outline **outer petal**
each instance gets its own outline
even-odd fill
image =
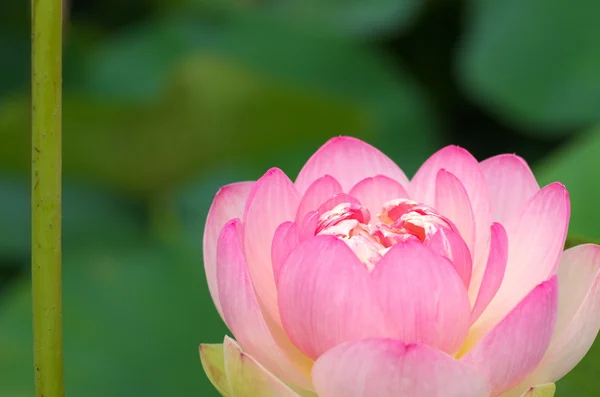
[[[207,219],[203,239],[203,249],[205,270],[210,293],[214,303],[222,318],[222,311],[219,299],[218,289],[216,276],[217,268],[217,241],[220,231],[228,220],[241,217],[243,213],[246,201],[254,182],[242,182],[222,187],[217,193],[210,208]]]
[[[408,194],[401,184],[395,180],[383,175],[377,175],[377,176],[366,178],[359,182],[350,190],[349,195],[354,197],[359,200],[363,207],[367,208],[371,215],[372,220],[376,219],[377,215],[382,211],[384,203],[391,200],[399,198],[408,198]]]
[[[294,348],[289,341],[276,340],[261,313],[261,309],[254,293],[240,242],[239,220],[234,220],[227,223],[222,232],[218,244],[218,276],[220,297],[223,307],[223,312],[226,323],[236,338],[246,351],[258,360],[266,367],[281,377],[297,385],[308,387],[306,362]]]
[[[338,181],[329,175],[326,175],[321,177],[313,182],[306,191],[300,202],[296,215],[296,223],[301,222],[305,215],[310,211],[318,210],[319,206],[336,194],[344,192]]]
[[[435,191],[435,209],[448,218],[456,225],[463,239],[467,244],[471,253],[474,253],[475,245],[475,223],[474,216],[470,201],[467,192],[459,179],[455,175],[443,169],[437,173]]]
[[[560,292],[559,299],[559,307],[557,325],[555,333],[555,339],[569,327],[583,306],[596,303],[600,304],[600,301],[593,302],[595,297],[590,295],[600,275],[600,246],[593,244],[584,244],[566,250],[563,254],[557,274],[558,275]],[[600,310],[596,316],[600,321]]]
[[[202,366],[208,378],[222,396],[226,397],[230,397],[232,396],[230,387],[227,381],[224,358],[223,344],[202,344],[199,349]]]
[[[439,351],[424,345],[406,345],[400,341],[388,339],[365,339],[340,345],[325,353],[313,366],[313,381],[319,397],[395,397],[399,396],[430,397],[486,397],[490,394],[484,376],[472,368]]]
[[[549,280],[537,286],[487,335],[471,350],[461,360],[482,371],[486,376],[492,389],[492,395],[498,395],[516,385],[535,368],[542,358],[550,342],[556,321],[556,314],[558,297],[556,275]]]
[[[408,179],[401,169],[391,160],[376,148],[356,138],[342,136],[331,139],[326,143],[309,159],[300,172],[295,182],[299,192],[305,192],[313,181],[324,175],[332,175],[340,184],[346,193],[357,183],[365,178],[381,174],[389,177],[404,185],[408,185]]]
[[[275,168],[270,170],[255,183],[248,201],[244,217],[244,244],[246,257],[252,281],[259,299],[268,314],[275,323],[279,323],[276,291],[271,260],[273,237],[278,226],[286,221],[294,220],[300,199],[298,193],[293,184],[281,170]]]
[[[272,255],[273,271],[275,282],[278,282],[280,270],[287,259],[299,243],[299,235],[296,223],[292,222],[285,222],[278,227],[273,240],[272,251]]]
[[[231,339],[226,336],[223,344],[224,356],[224,361],[227,378],[233,397],[301,397],[292,390],[257,362],[254,358],[242,351],[240,347]]]
[[[508,236],[509,248],[508,260],[504,279],[501,286],[493,300],[477,322],[476,327],[482,330],[489,329],[508,313],[534,286],[545,280],[555,271],[564,246],[569,217],[569,200],[568,193],[562,184],[554,183],[543,188],[528,202],[522,210],[504,225]]]
[[[590,349],[600,329],[600,246],[591,244],[574,247],[566,251],[562,259],[558,272],[559,294],[558,317],[556,329],[549,348],[540,364],[522,386],[557,381],[574,368]]]
[[[493,220],[502,223],[518,212],[523,205],[540,190],[540,188],[532,172],[525,160],[518,156],[510,154],[503,154],[485,160],[481,162],[481,168],[485,176],[488,185],[493,216]]]
[[[473,306],[471,322],[475,322],[486,308],[496,294],[500,287],[505,273],[508,256],[508,238],[505,230],[502,225],[498,223],[494,223],[491,228],[491,235],[490,252],[481,284]]]
[[[470,310],[468,299],[463,283],[448,260],[434,253],[420,243],[409,242],[396,244],[378,263],[371,273],[344,242],[332,236],[318,236],[301,244],[289,257],[280,274],[278,286],[281,317],[285,330],[295,344],[309,357],[316,358],[331,348],[346,341],[370,337],[392,337],[410,342],[428,344],[449,352],[458,350],[468,329]]]
[[[472,284],[478,288],[483,274],[489,240],[489,229],[492,222],[488,188],[483,174],[477,161],[467,150],[454,146],[449,146],[442,149],[430,157],[417,172],[411,181],[408,191],[412,199],[431,205],[435,204],[436,179],[439,171],[444,169],[456,176],[464,186],[470,202],[475,222],[475,248],[472,254],[474,266],[473,271]]]

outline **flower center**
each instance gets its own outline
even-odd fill
[[[457,230],[452,222],[438,213],[432,208],[423,204],[407,199],[396,199],[385,203],[380,214],[376,216],[376,221],[370,223],[370,213],[359,204],[351,203],[340,203],[332,209],[320,215],[317,224],[315,235],[332,235],[344,241],[367,267],[369,271],[373,270],[376,264],[394,244],[411,240],[425,243],[436,233],[441,229]]]

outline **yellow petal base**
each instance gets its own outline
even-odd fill
[[[301,397],[272,374],[250,356],[242,351],[239,345],[232,339],[226,336],[223,344],[204,344],[200,346],[200,356],[203,367],[210,381],[223,397]]]
[[[555,395],[556,387],[554,383],[550,383],[546,384],[533,386],[527,391],[521,397],[552,397]]]

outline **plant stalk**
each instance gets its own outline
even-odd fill
[[[62,0],[32,0],[32,189],[32,287],[33,309],[34,361],[36,397],[64,397],[63,362],[62,306],[61,257],[61,187],[62,151],[61,147],[62,107]]]

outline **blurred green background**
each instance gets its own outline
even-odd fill
[[[201,369],[197,349],[199,342],[220,342],[226,330],[210,300],[202,268],[201,241],[205,217],[214,193],[223,183],[257,178],[270,166],[281,166],[292,178],[311,153],[329,137],[344,134],[363,138],[385,151],[411,175],[422,161],[440,146],[453,142],[465,147],[481,159],[502,152],[515,152],[529,160],[542,184],[557,180],[567,184],[573,201],[569,244],[600,240],[600,47],[600,1],[580,0],[577,7],[564,0],[66,0],[64,86],[64,303],[66,386],[68,395],[90,397],[216,395]],[[29,5],[21,0],[0,1],[0,397],[33,396],[29,282],[29,51]],[[558,396],[597,396],[599,391],[600,341],[577,369],[559,383]]]

